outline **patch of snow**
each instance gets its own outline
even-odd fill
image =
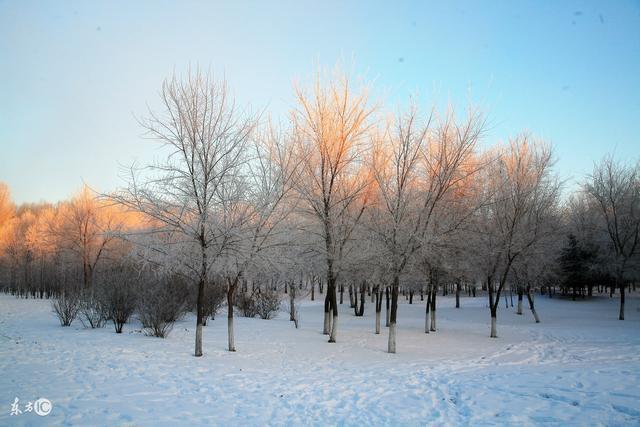
[[[346,303],[340,307],[340,327],[337,344],[329,344],[322,332],[323,301],[304,301],[300,307],[300,329],[295,329],[284,312],[272,320],[236,318],[236,353],[226,351],[226,313],[204,327],[204,358],[193,358],[195,320],[191,315],[176,324],[167,340],[145,336],[136,320],[125,326],[124,334],[115,334],[111,324],[98,330],[83,329],[78,321],[68,328],[60,327],[47,300],[23,300],[0,294],[0,425],[136,425],[161,426],[217,424],[270,425],[539,425],[640,425],[640,314],[636,308],[640,299],[629,297],[626,321],[617,320],[618,300],[601,297],[575,302],[538,296],[535,301],[543,323],[535,324],[529,312],[516,316],[514,308],[500,307],[498,315],[498,339],[489,339],[489,314],[485,297],[462,298],[462,309],[454,309],[454,298],[438,297],[438,332],[424,335],[424,305],[418,301],[412,305],[400,300],[397,355],[386,354],[387,330],[375,336],[373,304],[367,303],[364,317],[355,317]],[[32,412],[11,417],[10,410],[15,397],[23,403],[45,397],[53,403],[53,411],[43,418]]]

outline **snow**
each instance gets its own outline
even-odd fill
[[[330,345],[322,334],[322,301],[303,301],[300,311],[301,328],[296,330],[284,312],[272,320],[236,318],[236,353],[226,352],[226,319],[224,313],[204,328],[204,358],[193,358],[194,319],[190,316],[177,324],[169,337],[164,340],[143,335],[136,320],[126,325],[124,334],[116,335],[111,325],[99,330],[83,329],[77,320],[70,328],[60,327],[47,300],[23,300],[0,294],[0,425],[146,425],[150,426],[199,425],[495,425],[640,425],[640,298],[627,298],[627,321],[617,321],[618,299],[605,297],[574,301],[539,296],[535,299],[542,323],[535,324],[528,310],[520,317],[502,304],[498,316],[498,339],[489,339],[489,316],[486,298],[462,298],[462,309],[455,309],[453,298],[438,297],[438,331],[427,335],[423,333],[424,306],[419,300],[410,305],[403,299],[399,308],[398,355],[386,354],[387,334],[375,335],[373,306],[368,299],[364,318],[354,317],[347,304],[341,306],[338,342]],[[10,408],[16,396],[22,404],[43,397],[53,402],[53,411],[43,418],[32,412],[11,417]]]

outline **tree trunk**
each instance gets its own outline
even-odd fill
[[[353,297],[353,304],[352,308],[354,309],[354,315],[357,316],[358,316],[358,295],[357,291],[355,291]]]
[[[523,300],[523,291],[522,287],[518,286],[517,290],[518,298],[517,310],[516,314],[521,315],[523,314],[522,310]]]
[[[349,288],[349,294],[350,304],[350,308],[355,308],[357,303],[357,296],[356,296],[354,301],[354,294],[353,287],[350,283]]]
[[[386,301],[386,325],[384,326],[389,327],[390,325],[390,297],[389,288],[388,285],[385,289]]]
[[[327,294],[330,298],[331,305],[332,309],[332,320],[330,337],[328,342],[335,343],[337,338],[338,320],[337,290],[336,287],[335,278],[332,278],[330,282],[327,287]]]
[[[365,303],[366,293],[366,285],[362,283],[361,288],[360,307],[357,316],[362,317],[364,314]]]
[[[228,316],[228,349],[231,353],[236,351],[234,339],[234,319],[233,315],[234,297],[237,283],[237,279],[232,283],[230,283],[228,289],[227,294]]]
[[[195,340],[195,351],[194,355],[197,357],[201,357],[203,355],[202,344],[202,337],[204,322],[202,314],[201,293],[201,288],[199,284],[198,294],[197,313],[196,333]]]
[[[455,287],[456,285],[455,294],[456,304],[455,308],[460,308],[460,296],[461,286],[459,282],[456,282]]]
[[[429,319],[430,317],[431,294],[431,289],[429,286],[427,289],[427,299],[425,311],[425,333],[428,334],[430,329]]]
[[[311,282],[311,301],[314,301],[315,299],[315,279],[312,279]]]
[[[196,325],[195,348],[194,356],[199,357],[203,356],[202,343],[202,339],[204,320],[204,292],[207,273],[208,270],[206,246],[204,242],[204,236],[201,236],[201,264],[200,279],[198,283],[198,289],[196,305]]]
[[[534,302],[534,298],[533,300],[531,289],[527,289],[527,296],[530,308],[531,311],[534,317],[536,323],[540,323],[540,320],[538,315],[535,309]],[[521,305],[521,301],[519,301],[519,308]]]
[[[90,280],[89,263],[84,254],[83,256],[83,280],[84,288],[86,289],[90,288]],[[27,282],[26,275],[25,273],[25,282]]]
[[[494,310],[492,310],[491,319],[491,333],[490,337],[493,338],[497,338],[497,315],[496,315]]]
[[[376,312],[375,327],[375,334],[380,334],[380,330],[382,301],[382,291],[378,288],[380,287],[376,287],[375,292],[375,308]]]
[[[487,282],[488,293],[489,299],[489,304],[491,316],[491,327],[490,338],[497,338],[497,307],[499,303],[499,294],[495,296],[495,302],[494,299],[494,288],[491,277]]]
[[[624,281],[621,280],[620,289],[620,303],[619,320],[624,320],[624,315],[625,295],[625,286]]]
[[[388,345],[388,353],[396,353],[396,327],[397,313],[399,285],[399,277],[396,275],[394,279],[391,292],[392,294],[389,332]]]
[[[436,332],[436,304],[437,290],[437,286],[434,285],[434,288],[431,297],[431,305],[430,310],[431,310],[430,314],[431,320],[430,331]]]
[[[295,291],[296,293],[295,285],[292,281],[289,286],[290,286],[289,298],[290,306],[290,321],[292,321],[296,322],[295,309]]]
[[[344,285],[340,285],[340,299],[339,304],[342,305],[343,303],[344,287]]]
[[[323,334],[325,335],[329,335],[331,330],[331,320],[332,316],[331,303],[330,298],[328,293],[326,296],[325,294],[324,311],[324,321]]]
[[[414,291],[412,290],[410,290],[409,293],[409,304],[412,304],[413,300]]]

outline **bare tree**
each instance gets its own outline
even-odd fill
[[[540,242],[554,232],[554,221],[557,217],[560,185],[551,172],[552,162],[552,153],[548,146],[526,134],[511,140],[500,156],[484,174],[485,190],[491,203],[486,205],[478,211],[477,222],[478,239],[476,249],[477,260],[480,264],[488,287],[491,318],[491,337],[497,337],[497,310],[502,292],[509,279],[515,261],[532,252]]]
[[[269,124],[258,132],[251,147],[252,156],[246,164],[244,183],[243,202],[230,212],[228,216],[234,224],[229,245],[222,252],[222,268],[227,278],[228,337],[229,351],[235,351],[233,320],[233,309],[235,293],[238,285],[250,270],[258,264],[268,264],[274,248],[291,243],[291,237],[286,234],[285,222],[295,207],[295,202],[290,199],[289,195],[298,178],[298,167],[293,149],[289,145],[291,138]]]
[[[631,166],[616,162],[612,157],[605,157],[600,163],[595,165],[592,174],[584,185],[584,190],[597,204],[603,230],[608,237],[613,254],[616,285],[620,291],[620,302],[619,319],[624,320],[625,291],[629,262],[638,251],[640,240],[640,163]]]
[[[302,212],[308,219],[308,231],[317,237],[314,248],[325,259],[327,288],[325,308],[324,334],[330,334],[329,342],[336,342],[338,326],[338,307],[336,295],[336,286],[354,231],[360,220],[367,204],[368,195],[367,190],[371,180],[363,160],[368,147],[368,136],[371,125],[370,117],[373,110],[368,104],[367,90],[354,90],[346,76],[340,75],[323,84],[319,73],[311,94],[297,89],[298,107],[293,113],[296,149],[300,170],[300,179],[296,186]]]
[[[149,165],[141,169],[132,168],[129,186],[112,196],[113,200],[152,218],[158,226],[155,230],[173,232],[197,247],[198,257],[184,260],[185,267],[197,283],[195,356],[202,356],[202,332],[204,320],[204,290],[209,278],[211,263],[229,246],[231,238],[230,228],[234,227],[232,211],[238,208],[242,190],[242,169],[246,162],[246,149],[257,122],[256,117],[238,110],[224,80],[216,81],[211,75],[195,71],[182,80],[175,75],[163,82],[161,94],[162,111],[158,112],[149,111],[149,117],[141,122],[150,137],[158,141],[168,151],[164,162]]]
[[[76,255],[81,261],[84,288],[90,288],[96,267],[110,247],[117,243],[116,237],[122,229],[123,224],[113,206],[106,206],[104,202],[96,199],[89,188],[85,185],[77,196],[68,202],[60,204],[57,211],[58,216],[57,221],[50,223],[49,231],[62,247]]]
[[[373,169],[378,191],[375,209],[371,210],[371,220],[376,234],[384,246],[384,257],[390,265],[388,269],[391,279],[391,304],[388,347],[390,353],[396,353],[396,326],[399,288],[401,276],[420,248],[433,237],[433,222],[439,208],[456,186],[477,171],[477,165],[471,162],[476,146],[484,127],[482,116],[474,112],[463,122],[457,124],[452,110],[438,122],[437,126],[431,131],[431,116],[421,122],[415,108],[411,108],[408,113],[398,117],[392,127],[384,133],[376,147],[373,163]]]

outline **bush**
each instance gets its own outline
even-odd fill
[[[236,306],[239,310],[242,316],[254,318],[257,314],[263,319],[271,319],[280,310],[280,297],[276,290],[269,289],[263,290],[257,289],[250,293],[240,292],[236,299]]]
[[[256,313],[263,319],[267,320],[272,319],[279,310],[281,305],[280,296],[277,291],[269,289],[258,292],[255,296]]]
[[[235,299],[235,304],[240,313],[241,316],[253,318],[258,314],[255,296],[256,292],[254,291],[250,293],[246,292],[238,292]]]
[[[52,307],[58,318],[62,326],[70,326],[73,321],[76,317],[80,308],[80,292],[75,289],[65,289],[52,302]]]
[[[174,323],[181,318],[185,314],[188,307],[189,296],[188,287],[180,277],[176,276],[170,276],[155,280],[145,280],[138,301],[138,316],[148,335],[164,338],[168,335],[172,328]]]
[[[138,278],[138,274],[133,270],[126,268],[118,268],[105,272],[100,283],[100,301],[104,310],[105,317],[113,322],[116,333],[121,333],[124,325],[136,309],[137,299],[136,285]]]
[[[79,317],[81,322],[85,328],[100,328],[104,327],[107,320],[105,310],[103,306],[102,300],[99,295],[100,289],[92,289],[90,290],[85,290],[81,295],[79,309]]]

